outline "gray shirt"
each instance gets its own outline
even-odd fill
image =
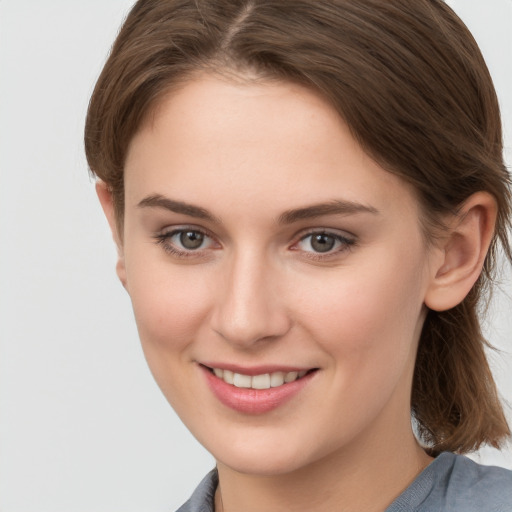
[[[445,452],[438,456],[384,512],[512,512],[512,471],[496,467],[479,465],[466,457]],[[214,512],[214,496],[218,481],[217,470],[212,470],[202,481],[189,499],[177,512]]]

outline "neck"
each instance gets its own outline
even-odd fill
[[[218,462],[219,480],[219,487],[216,494],[216,511],[224,512],[273,510],[272,512],[304,511],[326,512],[334,510],[345,512],[381,512],[412,483],[415,478],[431,461],[415,440],[410,425],[405,431],[397,429],[387,443],[364,435],[349,447],[345,447],[314,463],[289,473],[269,476],[242,474]]]

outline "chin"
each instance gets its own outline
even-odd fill
[[[286,456],[281,456],[275,453],[271,456],[265,456],[260,454],[251,456],[236,454],[232,456],[226,456],[222,458],[215,457],[217,462],[224,465],[237,472],[243,474],[255,475],[265,477],[270,477],[292,473],[300,469],[304,466],[304,461],[299,458],[296,453],[290,457]]]
[[[211,447],[206,446],[217,462],[239,473],[263,476],[274,476],[288,474],[299,470],[321,458],[325,454],[308,452],[304,449],[309,443],[285,442],[279,441],[269,442],[268,437],[266,443],[251,443],[247,439],[236,442],[228,442],[225,446],[218,443]]]

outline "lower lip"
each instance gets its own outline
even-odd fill
[[[260,390],[245,388],[239,388],[229,384],[214,375],[211,371],[204,367],[200,366],[204,373],[208,384],[213,393],[221,403],[230,408],[245,414],[262,414],[273,410],[281,406],[287,402],[300,392],[311,380],[317,372],[312,372],[297,380],[277,387]]]

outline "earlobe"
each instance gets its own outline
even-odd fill
[[[98,180],[96,184],[96,192],[101,205],[110,227],[113,238],[117,248],[118,257],[116,265],[116,272],[123,286],[127,288],[126,272],[122,240],[119,234],[117,225],[112,193],[108,186],[103,181]]]
[[[476,192],[466,201],[458,214],[450,220],[448,232],[436,249],[437,257],[433,259],[432,277],[425,299],[426,306],[433,310],[442,311],[450,309],[461,303],[469,292],[480,275],[493,234],[497,213],[496,200],[487,192]]]

